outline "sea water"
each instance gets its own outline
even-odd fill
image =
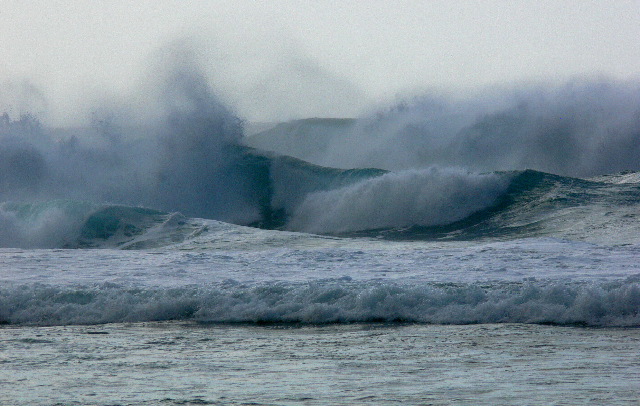
[[[640,394],[640,339],[638,305],[640,298],[640,269],[637,245],[614,246],[545,238],[475,242],[394,242],[356,238],[330,238],[301,234],[247,229],[223,224],[228,242],[205,235],[170,248],[130,251],[114,250],[0,249],[3,267],[0,303],[6,325],[0,329],[0,399],[3,404],[27,405],[256,404],[566,404],[635,404]],[[243,234],[249,247],[229,249],[229,240],[239,243]]]
[[[212,94],[202,74],[178,69],[146,104],[144,111],[129,111],[86,129],[48,129],[32,116],[0,117],[0,405],[366,404],[509,405],[639,404],[640,392],[640,163],[637,85],[612,83],[570,84],[559,89],[518,92],[513,98],[444,103],[432,98],[417,99],[352,123],[333,125],[328,139],[257,134],[275,153],[253,149],[243,136],[242,122]],[[278,153],[285,146],[315,164]]]
[[[316,326],[296,326],[206,325],[181,322],[161,322],[85,326],[3,328],[0,332],[0,344],[3,348],[0,401],[4,404],[29,405],[191,405],[214,404],[292,405],[361,404],[568,405],[583,404],[636,405],[640,388],[639,361],[640,341],[636,330],[609,328],[586,328],[514,324],[441,325],[400,324],[359,324]]]

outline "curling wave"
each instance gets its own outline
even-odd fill
[[[541,236],[552,235],[583,240],[615,230],[623,241],[637,240],[639,193],[636,182],[615,183],[605,177],[588,180],[566,177],[604,174],[624,168],[638,170],[638,88],[614,83],[576,83],[544,92],[524,91],[519,97],[496,98],[489,107],[478,100],[455,104],[423,98],[357,122],[332,120],[334,131],[357,128],[357,134],[336,146],[363,161],[350,161],[356,169],[339,169],[246,147],[242,121],[213,94],[203,74],[192,67],[180,65],[163,73],[164,80],[141,108],[127,106],[96,118],[90,128],[50,129],[28,114],[13,119],[6,113],[0,116],[0,203],[0,247],[92,247],[97,246],[142,247],[135,242],[143,235],[164,235],[148,239],[164,245],[187,240],[202,230],[200,218],[270,229],[328,234],[377,236],[414,239]],[[566,174],[562,176],[528,170],[511,170],[530,167]],[[411,149],[412,154],[386,148],[389,144]],[[377,163],[394,171],[363,169]],[[312,120],[312,124],[322,133],[323,120]],[[324,143],[328,156],[333,142]],[[377,161],[377,157],[398,165]]]
[[[341,233],[377,229],[388,229],[418,226],[432,226],[449,224],[467,217],[472,214],[493,205],[504,192],[508,184],[508,176],[501,174],[471,174],[460,170],[431,168],[426,170],[415,170],[392,173],[369,179],[341,188],[309,194],[295,210],[287,225],[289,229],[306,231],[316,233]]]
[[[255,189],[262,218],[251,225],[263,227],[342,236],[361,236],[391,239],[444,240],[510,239],[547,236],[582,241],[617,244],[639,243],[640,231],[640,183],[629,181],[635,174],[629,173],[590,180],[570,178],[533,171],[474,174],[458,170],[433,168],[424,170],[390,173],[374,170],[342,170],[319,167],[285,157],[271,158],[252,152],[246,155],[246,173],[258,173],[263,179],[259,189]],[[187,217],[177,212],[167,212],[135,206],[105,205],[63,200],[54,200],[49,202],[0,204],[0,245],[5,247],[72,248],[104,248],[143,249],[184,243],[206,236],[212,240],[222,228],[217,221]]]

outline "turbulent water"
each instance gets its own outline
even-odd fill
[[[115,381],[140,378],[161,364],[160,354],[184,342],[179,354],[195,358],[204,335],[219,334],[239,353],[258,351],[262,334],[301,346],[313,336],[319,351],[338,351],[342,344],[377,351],[398,351],[396,361],[368,359],[371,374],[385,365],[399,375],[408,364],[417,368],[432,356],[419,349],[422,335],[437,334],[470,334],[459,342],[472,353],[479,334],[491,334],[479,344],[494,363],[501,355],[492,351],[526,335],[513,358],[526,357],[550,335],[557,350],[567,348],[558,337],[571,331],[608,355],[628,353],[640,327],[640,112],[637,87],[614,83],[574,85],[545,92],[529,90],[507,97],[444,103],[415,100],[358,120],[313,120],[281,125],[249,138],[243,136],[243,123],[213,95],[197,73],[174,71],[145,112],[112,113],[88,127],[50,129],[30,115],[0,119],[0,330],[6,354],[0,362],[12,375],[0,375],[0,383],[18,385],[27,364],[44,373],[55,366],[76,377],[85,372],[67,366],[79,361],[55,356],[71,339],[93,363],[115,356],[133,375],[122,374],[111,364]],[[503,386],[496,393],[486,388],[439,387],[434,393],[417,395],[422,375],[397,393],[388,391],[394,384],[379,374],[380,390],[358,396],[347,390],[326,398],[311,371],[305,379],[314,394],[307,398],[301,389],[268,394],[266,404],[369,402],[437,403],[453,393],[452,404],[513,404],[524,398],[543,405],[559,393],[571,393],[574,400],[627,404],[636,396],[639,382],[631,361],[609,374],[636,386],[575,394],[602,377],[594,368],[582,384],[539,394]],[[109,379],[92,387],[102,398],[51,395],[56,387],[24,389],[19,399],[0,390],[0,400],[15,404],[143,404],[147,402],[182,404],[239,403],[260,399],[255,385],[252,399],[241,391],[199,392],[186,381],[194,370],[180,364],[185,380],[178,397],[132,389],[127,401],[111,391]],[[94,333],[116,336],[108,355],[92,348]],[[127,340],[121,329],[141,338],[170,333],[140,349]],[[531,359],[530,376],[554,366],[542,355]],[[283,373],[279,351],[264,359],[266,371]],[[619,334],[625,349],[603,340],[598,332]],[[30,360],[26,347],[54,363]],[[478,367],[467,382],[479,380],[488,370]],[[413,344],[395,350],[390,336]],[[127,327],[132,323],[173,322],[167,325]],[[455,353],[463,350],[432,343],[434,349]],[[153,365],[139,364],[139,357],[159,357]],[[73,326],[79,337],[69,339],[64,326]],[[343,361],[363,357],[345,350]],[[457,358],[441,368],[462,368]],[[575,352],[575,360],[588,353],[586,347]],[[331,359],[314,366],[323,372]],[[246,146],[271,146],[271,152]],[[325,333],[339,341],[322,341]],[[355,363],[344,368],[356,374]]]
[[[456,197],[463,201],[478,193],[473,187],[490,186],[492,203],[470,215],[454,213],[444,225],[421,224],[414,220],[424,213],[426,203],[413,207],[415,196],[410,196],[407,212],[381,220],[366,213],[350,221],[337,202],[308,220],[313,227],[320,217],[335,216],[341,221],[329,221],[324,229],[348,234],[317,235],[279,230],[264,230],[130,206],[99,205],[66,201],[26,204],[3,204],[3,213],[25,245],[57,244],[54,250],[3,249],[4,269],[0,291],[0,318],[4,323],[49,325],[162,320],[194,320],[210,322],[300,322],[311,323],[389,321],[444,323],[523,322],[608,326],[639,326],[640,271],[635,263],[638,253],[640,185],[634,173],[593,180],[571,179],[532,171],[492,174],[469,178],[464,175],[428,171],[405,174],[413,183],[438,176],[457,184]],[[338,199],[350,199],[354,190],[379,187],[375,183],[400,182],[387,173],[327,192],[322,190],[316,203],[335,193]],[[453,203],[439,200],[426,207],[438,213]],[[357,202],[371,197],[360,192],[353,197]],[[385,217],[384,205],[371,210]],[[139,252],[117,252],[113,249],[143,250]],[[402,202],[408,197],[398,194],[392,197]],[[292,224],[303,221],[294,216]],[[63,251],[58,248],[84,249]]]

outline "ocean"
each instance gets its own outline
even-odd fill
[[[247,138],[240,120],[192,76],[178,76],[155,112],[95,121],[90,127],[52,129],[31,115],[3,116],[0,127],[0,399],[2,405],[181,405],[226,404],[277,405],[402,404],[429,405],[633,405],[640,399],[640,151],[639,92],[624,85],[573,85],[545,93],[519,93],[515,103],[475,101],[439,104],[424,98],[357,120],[308,120],[282,124]]]

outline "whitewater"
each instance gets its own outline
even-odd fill
[[[612,82],[580,82],[461,100],[427,97],[413,99],[354,120],[312,119],[279,124],[247,137],[242,120],[220,102],[197,71],[172,70],[141,110],[126,104],[85,128],[47,128],[34,115],[2,116],[0,124],[0,403],[9,405],[372,404],[498,405],[589,404],[632,405],[640,396],[640,105],[639,86]]]

